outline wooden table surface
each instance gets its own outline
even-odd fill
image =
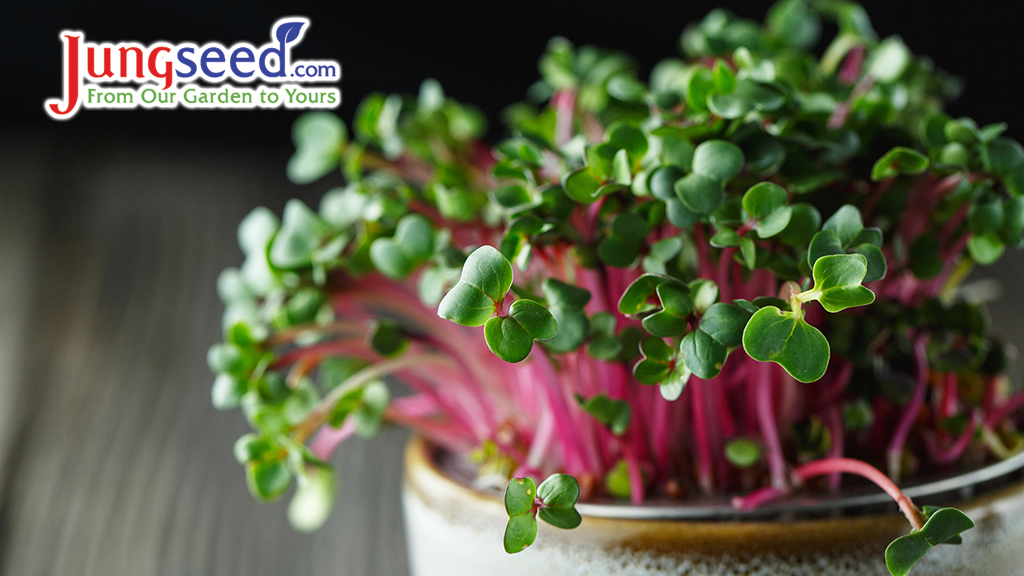
[[[208,401],[212,379],[205,362],[206,349],[219,338],[221,306],[214,288],[219,270],[242,262],[235,240],[235,226],[254,205],[266,205],[279,213],[289,195],[300,195],[315,203],[323,189],[289,187],[282,177],[285,158],[238,151],[233,153],[54,142],[24,138],[0,143],[0,469],[0,574],[16,576],[399,575],[407,573],[399,494],[403,432],[391,431],[372,441],[346,443],[334,458],[342,479],[339,503],[325,527],[311,535],[297,534],[287,524],[284,503],[258,504],[247,493],[242,468],[232,459],[232,443],[248,429],[239,412],[217,413]],[[1004,299],[993,306],[994,327],[1013,341],[1024,344],[1024,305]],[[984,274],[1002,279],[1005,293],[1020,295],[1024,254],[1015,252]]]

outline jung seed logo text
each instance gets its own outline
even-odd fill
[[[81,109],[187,108],[192,109],[247,109],[283,107],[301,109],[337,108],[341,102],[341,91],[333,86],[306,86],[302,84],[335,84],[341,80],[341,65],[335,60],[291,60],[291,49],[301,42],[311,23],[306,17],[286,17],[277,21],[271,28],[271,41],[259,47],[241,41],[228,48],[215,41],[200,46],[190,42],[174,43],[159,41],[146,46],[134,41],[88,43],[82,31],[65,30],[60,33],[63,49],[63,99],[48,99],[43,107],[51,117],[60,120],[70,119]]]

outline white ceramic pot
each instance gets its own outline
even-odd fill
[[[690,575],[887,575],[883,551],[890,541],[910,530],[901,514],[867,514],[807,520],[686,520],[685,508],[606,506],[581,506],[582,525],[568,532],[541,523],[536,543],[523,552],[510,556],[503,551],[502,537],[507,518],[498,495],[480,493],[443,473],[426,443],[414,437],[406,449],[403,500],[410,566],[413,576],[494,576],[597,575],[607,576]],[[964,534],[963,546],[941,546],[930,552],[914,569],[913,576],[940,575],[1024,575],[1024,482],[1019,481],[958,505],[977,523],[976,528]],[[633,518],[606,517],[625,514]]]

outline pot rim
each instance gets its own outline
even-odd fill
[[[838,496],[818,496],[803,494],[786,497],[753,510],[743,511],[731,507],[731,495],[685,500],[661,500],[638,505],[609,501],[580,503],[576,506],[581,515],[596,518],[635,520],[715,521],[744,521],[821,518],[838,515],[855,516],[894,512],[898,507],[885,492],[865,487],[846,491]],[[944,476],[903,487],[902,491],[918,505],[954,505],[989,497],[998,498],[1008,485],[1017,485],[1024,477],[1024,451],[1002,461],[963,473]],[[483,490],[474,484],[465,461],[417,436],[412,436],[408,450],[420,450],[426,463],[436,473],[485,498],[502,499],[499,490]]]

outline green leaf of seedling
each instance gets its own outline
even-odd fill
[[[689,290],[684,284],[663,283],[656,286],[656,292],[662,306],[662,310],[644,318],[642,322],[643,327],[652,335],[660,337],[670,337],[685,334],[687,327],[687,319],[693,311],[693,302],[690,297]]]
[[[532,514],[526,514],[518,516],[511,516],[507,524],[503,540],[505,551],[510,554],[521,552],[531,545],[536,539],[538,528],[536,517]]]
[[[927,521],[921,529],[896,539],[888,546],[885,553],[886,564],[892,576],[906,576],[914,565],[934,546],[945,543],[958,543],[961,533],[974,527],[973,521],[959,510],[952,508],[943,508],[936,510],[932,509]]]
[[[520,516],[526,514],[531,514],[534,510],[535,499],[537,496],[537,489],[533,480],[527,477],[522,478],[514,478],[507,484],[503,499],[506,511],[509,516]]]
[[[561,508],[570,508],[575,506],[580,496],[581,492],[580,486],[575,477],[565,474],[551,474],[537,489],[537,497],[540,498],[544,505],[548,507]]]
[[[581,346],[586,339],[590,330],[590,323],[585,312],[584,308],[591,298],[589,291],[560,281],[554,278],[547,278],[542,286],[543,291],[548,303],[548,308],[557,324],[557,334],[545,343],[546,347],[554,351],[563,353],[575,350]]]
[[[707,214],[713,211],[722,201],[724,197],[724,190],[721,182],[710,176],[694,172],[677,181],[674,186],[677,196],[685,208],[696,214]]]
[[[649,145],[647,138],[641,130],[635,125],[626,121],[618,121],[609,126],[607,141],[616,149],[624,150],[628,153],[629,161],[633,164],[638,164],[647,152]]]
[[[512,478],[506,487],[504,495],[504,503],[509,519],[504,536],[504,545],[506,552],[510,554],[520,552],[529,546],[535,541],[537,533],[537,524],[535,514],[535,500],[537,491],[535,483],[529,478]]]
[[[393,279],[401,279],[407,276],[421,264],[429,259],[434,251],[434,233],[432,225],[424,216],[417,214],[408,214],[399,221],[393,238],[377,238],[370,247],[370,259],[379,272]]]
[[[675,350],[659,338],[649,337],[641,341],[640,348],[642,359],[637,362],[633,370],[634,376],[641,384],[656,384],[664,380],[673,369],[675,360]]]
[[[631,416],[630,406],[627,402],[620,400],[614,400],[603,394],[599,394],[588,399],[578,395],[576,398],[582,409],[604,425],[615,435],[620,436],[627,430]]]
[[[844,205],[837,210],[822,226],[822,231],[831,231],[837,236],[842,246],[849,246],[858,236],[864,229],[860,212],[858,209],[850,205]]]
[[[390,393],[383,381],[372,381],[363,388],[359,404],[350,415],[355,421],[357,434],[363,438],[372,438],[378,434],[382,425],[384,413],[390,401]]]
[[[978,263],[984,265],[988,265],[997,261],[1003,254],[1005,247],[1004,243],[997,234],[992,232],[980,235],[972,235],[968,240],[967,247],[969,255]]]
[[[737,174],[742,167],[744,158],[741,149],[734,144],[723,140],[709,140],[698,145],[694,152],[692,172],[708,177],[723,184]]]
[[[815,262],[813,269],[814,286],[810,294],[815,294],[818,301],[828,312],[835,313],[851,307],[867,305],[874,301],[874,293],[869,289],[861,285],[867,272],[867,259],[861,254],[824,255]]]
[[[591,330],[587,352],[593,357],[603,360],[611,360],[616,358],[622,353],[623,345],[620,339],[615,335],[616,319],[610,312],[599,312],[589,319]]]
[[[818,259],[824,256],[841,254],[845,253],[841,241],[834,231],[830,230],[822,230],[813,236],[810,242],[807,257],[808,265],[812,268]]]
[[[632,212],[622,212],[614,217],[610,223],[608,235],[598,246],[598,256],[606,263],[613,267],[624,268],[629,266],[633,263],[642,247],[648,231],[647,222]]]
[[[445,295],[438,307],[438,316],[465,326],[479,326],[484,324],[498,311],[513,281],[513,270],[511,264],[500,252],[489,246],[481,246],[470,254],[463,266],[459,282]]]
[[[327,520],[333,507],[336,488],[336,481],[334,471],[320,466],[308,466],[305,474],[298,477],[296,491],[288,507],[288,518],[291,525],[297,530],[304,532],[312,532],[321,527]]]
[[[248,380],[245,378],[225,373],[221,373],[216,377],[211,390],[211,401],[215,409],[220,410],[230,410],[238,407],[243,397],[248,390]]]
[[[653,196],[664,201],[668,201],[677,199],[675,191],[675,184],[687,175],[680,167],[670,165],[659,168],[652,173],[649,182],[649,188]]]
[[[763,447],[758,443],[752,440],[744,438],[737,438],[730,441],[725,445],[724,452],[727,460],[734,465],[741,468],[747,468],[757,463],[761,458],[763,454]]]
[[[309,112],[300,116],[293,125],[292,138],[296,151],[289,161],[287,167],[287,176],[293,183],[302,184],[313,182],[329,172],[338,168],[343,147],[347,137],[344,123],[336,116],[329,112]]]
[[[745,212],[752,218],[758,220],[764,219],[774,212],[787,205],[787,193],[782,187],[770,182],[761,182],[749,188],[742,198],[742,206]]]
[[[601,183],[594,177],[589,169],[585,167],[567,173],[563,179],[562,184],[566,194],[572,199],[580,203],[589,204],[595,201],[601,196],[597,193],[601,187]]]
[[[268,256],[271,263],[278,268],[287,269],[301,268],[310,264],[313,255],[319,245],[324,226],[318,216],[303,203],[298,200],[290,200],[286,205],[283,215],[281,228],[273,239]]]
[[[877,181],[895,177],[902,174],[913,175],[921,174],[928,168],[929,162],[927,157],[913,149],[897,146],[888,152],[874,164],[871,175],[872,181]]]
[[[375,323],[370,332],[369,337],[369,343],[371,348],[380,355],[386,357],[391,357],[399,355],[404,351],[408,344],[408,339],[400,327],[396,322],[389,320],[383,320]]]
[[[545,507],[540,509],[538,515],[540,519],[553,526],[563,529],[572,529],[577,527],[581,524],[582,519],[578,511],[573,507]]]
[[[696,376],[703,379],[709,379],[717,376],[720,372],[728,354],[727,348],[704,331],[698,328],[686,334],[682,340],[680,350],[687,368]]]
[[[719,294],[719,287],[711,280],[699,278],[690,282],[688,286],[691,292],[694,304],[695,310],[698,314],[703,314],[718,300]]]
[[[717,248],[735,247],[740,246],[741,238],[737,232],[729,228],[722,228],[715,233],[709,240],[710,245]]]
[[[625,460],[621,460],[605,475],[605,487],[609,494],[616,497],[623,498],[629,498],[631,494],[631,486],[628,466]]]
[[[692,373],[684,364],[682,367],[671,371],[659,384],[659,391],[664,399],[670,401],[675,401],[680,397]]]
[[[863,281],[865,283],[879,280],[885,277],[887,270],[887,265],[885,257],[883,253],[877,245],[868,243],[863,243],[852,248],[851,252],[862,255],[866,258],[867,266],[867,271]]]
[[[820,331],[806,323],[799,313],[785,312],[774,306],[767,306],[762,308],[751,317],[744,330],[742,340],[743,346],[748,355],[755,360],[776,362],[798,381],[807,383],[821,379],[827,368],[830,350],[829,343]]]
[[[752,270],[756,267],[757,253],[757,249],[753,239],[748,236],[740,237],[740,256],[742,257],[743,263],[747,268]]]
[[[739,346],[742,342],[742,336],[745,326],[751,315],[748,311],[734,304],[720,302],[714,304],[708,308],[701,318],[699,328],[719,343],[728,348]]]
[[[642,275],[631,283],[623,293],[619,300],[618,307],[620,313],[629,316],[634,316],[649,311],[654,310],[659,307],[648,302],[657,292],[657,287],[663,284],[671,284],[682,291],[689,291],[689,287],[681,281],[673,277],[657,274],[647,273]]]
[[[805,246],[815,234],[821,224],[821,217],[819,212],[813,205],[805,203],[799,203],[791,205],[791,214],[785,229],[777,236],[780,241],[791,246]]]
[[[272,501],[283,495],[291,485],[292,475],[287,464],[283,459],[273,458],[269,459],[262,459],[248,462],[245,466],[248,487],[251,494],[258,499],[264,501]]]
[[[240,223],[237,234],[238,243],[245,255],[264,253],[268,245],[278,230],[280,226],[277,216],[271,211],[264,207],[258,207],[248,214]]]
[[[549,311],[540,304],[531,300],[520,299],[513,302],[509,309],[509,316],[491,318],[485,325],[484,332],[486,344],[494,354],[506,362],[515,363],[522,361],[529,355],[535,340],[548,340],[554,337],[557,331],[557,323]]]

